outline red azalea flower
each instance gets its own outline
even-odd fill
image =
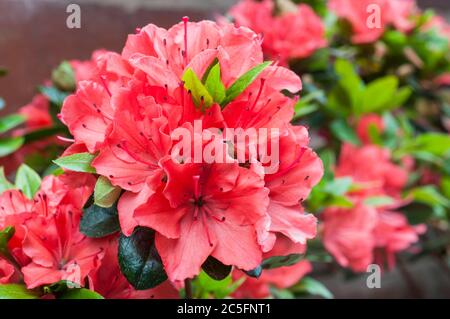
[[[336,259],[338,263],[344,267],[348,267],[358,272],[364,272],[369,264],[373,261],[373,250],[375,246],[375,239],[373,235],[373,231],[377,224],[378,218],[376,210],[374,208],[366,206],[358,202],[352,209],[338,208],[327,208],[323,213],[323,241],[326,248]]]
[[[354,182],[360,184],[361,189],[353,193],[367,196],[388,195],[396,198],[400,197],[401,192],[407,181],[408,173],[404,168],[396,165],[390,161],[390,151],[375,145],[367,145],[358,148],[350,144],[344,144],[342,147],[339,163],[336,169],[336,177],[351,176]]]
[[[75,137],[75,142],[64,155],[82,152],[98,153],[92,164],[98,173],[125,190],[118,203],[119,216],[122,232],[129,236],[137,225],[149,227],[156,231],[156,245],[170,280],[177,283],[198,273],[203,262],[210,254],[226,264],[235,265],[242,269],[254,269],[261,260],[262,253],[271,249],[278,233],[282,233],[301,243],[315,236],[316,221],[313,216],[304,214],[299,203],[319,180],[323,171],[319,158],[307,147],[308,139],[305,129],[296,130],[290,126],[295,100],[280,92],[286,90],[295,93],[302,89],[299,77],[287,69],[273,65],[266,67],[247,88],[224,107],[214,103],[206,108],[194,102],[193,93],[183,86],[182,79],[186,70],[191,69],[200,79],[214,60],[219,62],[223,85],[228,88],[242,75],[263,62],[260,38],[247,28],[237,28],[230,24],[219,25],[209,21],[191,23],[185,21],[167,30],[150,25],[129,36],[121,57],[111,54],[105,64],[110,73],[106,79],[81,82],[77,93],[68,98],[64,104],[61,117]],[[263,165],[258,162],[248,166],[232,158],[231,163],[196,164],[191,154],[182,154],[182,164],[170,158],[176,145],[170,136],[181,127],[194,134],[192,145],[199,143],[202,151],[211,143],[195,133],[196,120],[201,122],[202,127],[219,138],[221,145],[231,145],[229,150],[238,149],[233,140],[228,141],[222,133],[227,128],[277,129],[285,139],[282,144],[282,169],[273,176],[264,176]],[[272,208],[267,212],[269,201]]]
[[[0,259],[0,284],[6,284],[10,283],[13,276],[15,272],[15,269],[13,265],[12,265],[7,261],[1,258]]]
[[[302,4],[293,7],[291,11],[283,12],[277,16],[273,16],[275,2],[271,0],[265,0],[261,2],[253,0],[243,0],[236,5],[229,11],[229,15],[234,19],[237,25],[249,27],[256,32],[264,36],[263,49],[266,55],[280,59],[280,63],[285,64],[291,59],[301,59],[309,57],[317,50],[326,46],[325,27],[321,20],[308,5]]]
[[[175,282],[190,278],[198,274],[204,261],[211,255],[225,264],[234,265],[242,269],[249,270],[258,266],[261,261],[262,252],[257,240],[255,223],[266,215],[268,190],[259,176],[247,169],[239,167],[238,164],[213,164],[209,165],[189,164],[176,164],[170,160],[164,162],[164,168],[168,176],[167,185],[152,195],[147,203],[138,208],[135,212],[134,217],[139,225],[156,229],[156,245],[170,279]]]
[[[414,27],[414,23],[408,19],[415,13],[417,9],[414,0],[360,0],[356,1],[350,0],[331,0],[328,7],[340,18],[344,19],[350,23],[352,28],[352,42],[356,44],[371,43],[376,42],[384,33],[388,26],[392,25],[398,30],[404,32],[408,32]],[[377,20],[372,16],[379,13],[379,25],[373,25]]]

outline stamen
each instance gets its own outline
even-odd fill
[[[265,79],[261,79],[261,84],[256,98],[252,107],[252,109],[255,107],[262,93],[264,86],[266,80]]]
[[[106,76],[103,75],[101,76],[100,77],[102,84],[110,97],[112,96],[112,95],[109,89],[106,84]]]
[[[198,175],[196,175],[192,177],[194,184],[194,196],[196,200],[198,200],[200,196],[200,187],[199,182],[200,176]]]
[[[187,28],[189,19],[190,18],[186,16],[182,18],[183,24],[184,22],[184,59],[185,67],[186,67],[188,63],[187,64],[188,58],[188,49]]]

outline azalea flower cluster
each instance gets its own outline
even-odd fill
[[[268,56],[274,58],[279,59],[281,63],[285,64],[292,59],[303,59],[309,57],[317,50],[326,46],[327,44],[324,24],[321,19],[308,5],[304,4],[295,5],[287,2],[281,9],[279,14],[274,15],[275,9],[275,2],[271,0],[255,1],[257,0],[245,0],[240,2],[230,9],[228,15],[235,21],[236,25],[240,25],[248,27],[264,37],[263,46],[264,53]]]
[[[12,189],[4,191],[0,196],[0,229],[9,234],[7,247],[8,252],[0,257],[0,284],[10,284],[24,282],[28,289],[36,289],[36,295],[45,298],[52,298],[58,292],[52,290],[52,285],[67,283],[79,288],[86,287],[106,298],[118,299],[129,298],[173,298],[178,296],[177,291],[169,284],[145,291],[136,291],[120,272],[117,256],[118,235],[102,239],[91,239],[81,233],[79,227],[83,208],[93,192],[95,179],[92,175],[80,173],[68,173],[56,177],[52,175],[44,178],[40,187],[33,198],[28,198],[21,189]]]
[[[353,204],[351,208],[329,207],[323,213],[323,241],[326,248],[336,259],[338,263],[344,267],[348,267],[357,272],[364,272],[370,264],[375,263],[379,265],[387,264],[389,269],[395,265],[395,254],[408,248],[419,240],[419,235],[425,233],[426,225],[411,226],[404,214],[396,211],[399,207],[404,206],[405,201],[402,197],[401,193],[407,182],[410,167],[403,167],[392,163],[390,151],[370,143],[367,139],[369,124],[376,125],[382,130],[382,119],[375,115],[371,115],[361,119],[358,128],[361,140],[366,141],[365,145],[357,147],[349,143],[342,145],[339,161],[335,169],[336,178],[350,177],[355,185],[354,190],[350,190],[349,196]],[[369,202],[377,199],[381,201],[375,206]],[[383,198],[388,200],[383,202]]]
[[[250,29],[206,21],[194,23],[185,20],[168,30],[149,25],[130,35],[121,54],[109,52],[103,54],[100,59],[103,63],[89,80],[79,82],[77,92],[65,100],[60,117],[74,137],[74,144],[66,151],[65,156],[87,152],[96,156],[91,165],[97,173],[124,191],[117,204],[121,230],[125,236],[130,236],[138,225],[155,230],[155,245],[170,281],[180,286],[185,279],[196,276],[210,255],[225,265],[232,265],[243,271],[250,271],[260,266],[264,255],[277,247],[278,242],[287,238],[304,249],[307,240],[316,236],[316,217],[304,213],[301,204],[322,175],[323,169],[319,158],[308,146],[309,137],[306,128],[291,126],[295,99],[280,93],[285,90],[295,93],[301,89],[301,79],[290,71],[275,64],[264,63],[260,37]],[[181,161],[175,161],[170,155],[176,143],[171,139],[171,133],[181,126],[193,132],[194,121],[201,121],[203,128],[213,131],[228,128],[276,128],[280,130],[279,139],[280,157],[279,168],[275,174],[265,174],[261,163],[239,162],[236,158],[229,163],[196,163],[192,154],[182,154]],[[221,145],[233,145],[225,152],[234,154],[233,142],[218,133]],[[234,95],[237,85],[258,69],[252,79]],[[201,143],[204,149],[211,142],[194,135],[192,143]],[[207,80],[213,72],[218,72],[214,83]]]
[[[418,11],[414,0],[363,0],[359,1],[345,0],[333,0],[329,1],[329,9],[343,20],[349,23],[351,27],[352,36],[351,38],[353,43],[357,44],[372,43],[379,39],[390,26],[401,32],[406,33],[410,31],[414,28],[415,24],[412,18]]]

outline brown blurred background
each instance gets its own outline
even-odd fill
[[[9,71],[9,75],[5,78],[0,78],[0,95],[7,101],[7,108],[0,111],[2,115],[12,111],[29,102],[35,91],[35,87],[49,77],[51,69],[64,59],[88,59],[92,51],[99,48],[120,51],[128,33],[132,33],[137,26],[142,26],[150,22],[167,27],[179,21],[185,14],[196,20],[207,18],[214,18],[214,14],[223,13],[238,0],[76,0],[0,0],[0,66],[6,67]],[[66,8],[69,3],[79,4],[81,8],[81,29],[70,29],[65,26],[67,17]],[[421,7],[433,7],[444,13],[448,10],[450,15],[450,0],[420,0]]]
[[[99,48],[120,51],[128,33],[133,33],[136,27],[151,23],[167,27],[181,20],[184,15],[190,16],[192,20],[212,18],[218,13],[223,13],[237,0],[59,0],[0,0],[0,65],[9,69],[9,76],[0,79],[0,96],[6,100],[7,106],[0,114],[10,113],[30,101],[38,85],[49,78],[51,70],[64,59],[89,59],[92,51]],[[412,264],[402,265],[382,278],[382,289],[368,289],[365,284],[366,276],[361,276],[354,278],[344,278],[343,273],[332,269],[319,267],[314,276],[327,285],[337,298],[377,298],[381,297],[396,298],[440,298],[450,298],[450,275],[431,257]],[[66,6],[72,2],[81,5],[81,29],[67,29],[66,24]],[[424,8],[431,7],[450,18],[450,0],[419,0],[419,4]]]

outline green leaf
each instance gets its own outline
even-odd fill
[[[363,94],[362,104],[362,108],[361,113],[370,113],[377,112],[383,110],[385,106],[389,104],[396,92],[398,87],[398,79],[394,76],[385,76],[387,77],[380,78],[370,83],[366,88]]]
[[[76,288],[74,289],[69,289],[65,292],[59,295],[57,299],[104,299],[101,295],[91,290],[83,288]]]
[[[6,76],[8,72],[7,69],[6,69],[2,67],[0,67],[0,77]]]
[[[63,103],[65,99],[68,95],[68,93],[64,92],[61,91],[54,87],[44,86],[40,86],[38,89],[40,93],[44,94],[49,100],[52,103],[60,107]]]
[[[324,191],[328,193],[336,196],[340,196],[346,194],[350,189],[353,183],[353,181],[351,177],[340,177],[338,178],[333,179],[335,180],[330,181],[325,185],[324,190]]]
[[[70,63],[66,61],[63,61],[57,68],[53,70],[52,75],[52,80],[55,85],[60,89],[64,91],[68,91],[70,92],[74,91],[76,87],[76,83],[74,71]]]
[[[338,85],[340,86],[347,96],[350,106],[354,113],[360,114],[360,112],[362,96],[365,86],[363,82],[355,70],[354,66],[348,61],[343,59],[338,59],[335,64],[335,71],[339,79]]]
[[[297,263],[302,259],[302,255],[300,254],[289,254],[291,255],[283,256],[276,256],[263,260],[261,267],[264,269],[271,269],[293,265]]]
[[[428,185],[426,186],[417,187],[409,191],[407,196],[411,196],[414,200],[431,206],[440,205],[448,207],[450,203],[450,200],[445,197],[439,193],[435,186]]]
[[[223,101],[226,95],[226,92],[225,87],[221,80],[221,74],[220,65],[221,64],[217,63],[210,70],[205,82],[205,86],[215,102],[219,104]]]
[[[39,189],[41,184],[41,179],[39,175],[31,168],[27,164],[22,164],[19,168],[17,172],[15,181],[15,185],[18,189],[22,190],[25,196],[32,199],[36,193]]]
[[[225,265],[215,258],[211,256],[210,255],[204,263],[203,262],[202,268],[210,277],[216,280],[222,280],[226,278],[230,273],[232,269],[233,268],[229,265]]]
[[[113,186],[108,179],[103,176],[100,176],[97,181],[95,186],[94,193],[94,203],[98,206],[106,208],[111,207],[117,200],[121,193],[121,187]]]
[[[414,225],[416,225],[429,222],[429,220],[433,215],[433,209],[430,205],[418,202],[412,202],[407,205],[402,207],[401,210],[404,213],[408,220],[409,224]]]
[[[5,285],[0,285],[0,299],[38,299],[39,297],[36,292],[29,290],[24,286],[26,285],[18,284],[3,284]]]
[[[260,266],[256,267],[256,268],[249,271],[243,271],[249,276],[255,278],[259,278],[261,275],[263,270],[261,266]]]
[[[358,137],[353,129],[348,125],[346,121],[342,119],[339,119],[332,122],[330,127],[332,132],[340,141],[344,142],[348,142],[354,145],[360,145],[360,142]]]
[[[206,88],[202,83],[193,70],[189,68],[185,72],[182,78],[185,88],[191,92],[194,103],[199,108],[203,111],[211,106],[214,102],[212,97],[209,92]]]
[[[272,286],[272,287],[269,288],[270,292],[274,299],[295,299],[295,297],[293,293],[286,289],[280,289]]]
[[[0,254],[4,256],[8,256],[9,255],[9,251],[7,246],[10,239],[14,236],[15,230],[15,228],[13,227],[6,227],[6,228],[0,231]]]
[[[413,143],[415,149],[425,152],[431,153],[437,156],[443,156],[450,152],[450,135],[446,134],[434,133],[428,133],[419,135]]]
[[[300,282],[300,283],[296,285],[291,289],[293,292],[298,293],[304,295],[311,295],[318,296],[322,297],[326,299],[332,299],[333,295],[323,284],[316,280],[310,277],[304,277]]]
[[[41,129],[35,130],[24,135],[25,143],[29,143],[47,138],[48,137],[54,136],[58,134],[62,134],[66,133],[67,129],[66,127],[62,126],[52,126],[54,127],[49,127]]]
[[[13,114],[0,118],[0,134],[2,134],[10,130],[11,129],[16,127],[25,122],[25,120],[26,120],[24,116],[19,114]]]
[[[3,167],[0,167],[0,194],[7,190],[14,189],[14,185],[6,178]]]
[[[108,208],[104,208],[94,204],[84,210],[80,223],[80,232],[91,238],[101,238],[110,235],[119,231],[120,227],[116,204]]]
[[[271,65],[272,61],[267,61],[263,63],[256,66],[244,74],[239,78],[227,89],[226,94],[226,98],[222,101],[221,105],[223,109],[228,103],[229,103],[239,96],[243,92],[244,92],[246,88],[252,84],[255,79],[259,76],[264,69]]]
[[[24,138],[19,136],[17,137],[10,137],[2,139],[0,139],[0,157],[4,157],[13,153],[21,147],[24,143]]]
[[[122,273],[133,286],[136,290],[144,290],[156,287],[157,286],[167,280],[167,276],[163,267],[161,259],[156,249],[154,242],[154,231],[150,229],[142,227],[137,227],[131,236],[127,237],[122,234],[119,241],[119,262]]]
[[[92,167],[91,164],[95,157],[95,155],[88,153],[79,153],[67,156],[58,158],[58,159],[53,161],[54,163],[63,168],[73,171],[77,172],[96,173],[95,168]]]
[[[225,298],[231,294],[245,281],[245,277],[241,277],[238,281],[233,282],[231,274],[222,280],[214,280],[203,271],[202,270],[198,276],[194,280],[195,297],[204,299],[214,297],[218,299],[222,299]]]
[[[403,87],[398,90],[397,91],[392,98],[386,105],[382,110],[389,111],[387,110],[392,110],[403,106],[407,102],[410,97],[412,93],[412,89],[409,87]]]
[[[365,205],[376,207],[384,206],[393,204],[395,202],[393,198],[388,196],[375,196],[371,197],[368,197],[363,201]]]

